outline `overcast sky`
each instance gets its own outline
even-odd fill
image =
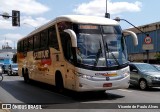
[[[7,20],[6,20],[1,17],[0,18],[0,47],[6,43],[7,41],[11,47],[16,47],[17,41],[32,31],[36,28],[53,19],[58,16],[63,15],[70,14],[91,15],[100,16],[104,17],[106,10],[106,0],[0,0],[0,14],[2,14],[5,12],[9,13],[10,15],[12,14],[12,10],[19,10],[21,14],[21,26],[19,27],[12,27],[11,18]],[[158,12],[160,9],[160,0],[107,0],[107,7],[108,11],[111,15],[111,19],[115,19],[113,18],[118,17],[125,19],[126,19],[136,26],[138,26],[156,22],[159,22],[160,16]],[[131,27],[131,26],[124,22],[120,23],[123,29],[125,29]]]

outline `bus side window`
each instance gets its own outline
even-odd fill
[[[28,40],[28,50],[31,51],[33,50],[33,37],[29,37]]]
[[[28,38],[27,38],[23,40],[24,48],[24,52],[28,51]]]
[[[17,51],[19,52],[23,52],[23,41],[19,41],[17,45]]]
[[[40,46],[40,35],[38,34],[36,35],[34,35],[34,50],[39,50]]]
[[[48,46],[48,30],[44,30],[46,31],[42,31],[40,35],[41,35],[41,46],[40,44],[41,48],[42,50],[43,48],[43,50],[47,48]]]
[[[55,26],[54,26],[50,28],[49,29],[49,47],[52,47],[56,49],[57,50],[59,50],[59,46],[56,32]]]

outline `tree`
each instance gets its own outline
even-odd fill
[[[156,60],[160,61],[160,53],[156,53],[156,55],[154,56],[156,59]]]

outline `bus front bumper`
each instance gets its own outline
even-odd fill
[[[118,80],[104,81],[95,81],[86,79],[84,78],[80,78],[79,76],[79,81],[77,81],[76,87],[76,91],[99,91],[104,90],[119,89],[128,88],[129,86],[130,75],[127,76],[123,78]]]

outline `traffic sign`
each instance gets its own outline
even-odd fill
[[[142,49],[145,50],[153,50],[154,49],[154,45],[152,44],[143,44]]]
[[[146,36],[144,39],[144,43],[147,44],[151,44],[152,40],[150,36]]]

